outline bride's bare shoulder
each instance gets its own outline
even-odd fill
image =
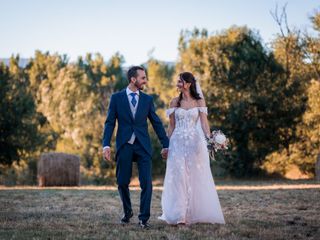
[[[197,106],[200,107],[206,107],[206,104],[204,99],[202,98],[200,99],[198,99],[197,102]]]
[[[170,101],[170,108],[173,108],[178,106],[178,99],[180,98],[176,97],[174,98]]]

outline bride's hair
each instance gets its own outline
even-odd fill
[[[192,97],[193,98],[197,100],[202,99],[197,91],[196,86],[196,80],[193,75],[192,73],[188,72],[183,72],[179,74],[179,78],[183,81],[189,83],[191,83],[190,88],[190,93]],[[183,98],[182,92],[180,92],[178,99],[177,106],[180,107],[182,98]]]

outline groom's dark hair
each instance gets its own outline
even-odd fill
[[[131,78],[133,77],[137,77],[138,73],[137,74],[138,70],[146,71],[143,67],[139,66],[133,66],[132,68],[131,66],[127,73],[127,78],[129,83],[131,82]]]

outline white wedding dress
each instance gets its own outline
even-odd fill
[[[171,108],[167,110],[167,116],[175,113],[175,128],[170,139],[169,150],[161,203],[162,205],[162,215],[158,218],[170,224],[177,224],[181,223],[190,224],[202,222],[203,223],[217,223],[224,224],[225,222],[210,168],[209,154],[207,149],[205,137],[200,124],[199,112],[203,112],[207,114],[207,107],[195,107],[187,110],[182,108]]]

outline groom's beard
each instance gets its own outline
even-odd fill
[[[136,88],[137,86],[137,89],[142,90],[144,89],[144,85],[142,84],[138,84],[137,82],[135,83],[134,84]]]

